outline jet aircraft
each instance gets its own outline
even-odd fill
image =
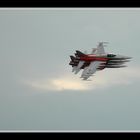
[[[104,48],[107,42],[99,42],[99,45],[98,43],[97,48],[93,48],[91,54],[87,54],[82,52],[78,50],[76,50],[75,56],[71,55],[70,56],[71,61],[70,61],[69,65],[73,66],[72,67],[72,72],[74,72],[76,74],[81,70],[83,69],[83,71],[81,75],[81,78],[83,78],[83,80],[86,80],[91,76],[97,71],[104,70],[102,69],[109,68],[120,68],[125,67],[127,66],[123,64],[130,61],[131,57],[120,55],[113,54],[109,54],[105,52]]]

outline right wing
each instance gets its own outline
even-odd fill
[[[96,54],[102,55],[100,54],[105,54],[104,45],[103,47],[103,42],[100,42],[97,48]]]
[[[97,71],[97,69],[102,62],[100,61],[94,61],[93,63],[92,61],[88,67],[85,67],[84,71],[82,73],[81,78],[83,78],[83,80],[86,80],[91,76]]]
[[[93,48],[91,54],[96,54],[97,50],[97,48]]]

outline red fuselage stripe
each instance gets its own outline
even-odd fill
[[[95,57],[80,57],[80,60],[87,61],[107,61],[109,59],[107,58]]]

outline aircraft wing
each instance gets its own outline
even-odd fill
[[[97,48],[93,48],[91,54],[96,54]]]
[[[72,69],[72,73],[73,72],[76,70],[76,66],[75,65]]]
[[[93,62],[92,61],[88,67],[85,67],[85,68],[82,73],[81,78],[83,78],[83,80],[86,80],[91,76],[97,71],[97,69],[102,62],[96,61]]]
[[[100,42],[97,48],[96,54],[102,55],[100,54],[105,54],[105,52],[104,47],[102,42]]]
[[[80,71],[82,66],[83,66],[84,62],[85,61],[79,61],[78,66],[77,64],[77,68],[76,66],[74,72],[75,70],[75,74],[76,74]]]

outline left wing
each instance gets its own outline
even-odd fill
[[[84,71],[82,73],[81,78],[83,78],[83,80],[86,80],[91,76],[97,71],[97,69],[102,62],[100,61],[94,61],[93,63],[92,61],[88,67],[85,67]]]
[[[80,71],[82,66],[83,66],[84,62],[85,61],[79,61],[78,65],[77,66],[76,68],[75,66],[75,74],[76,74]]]

